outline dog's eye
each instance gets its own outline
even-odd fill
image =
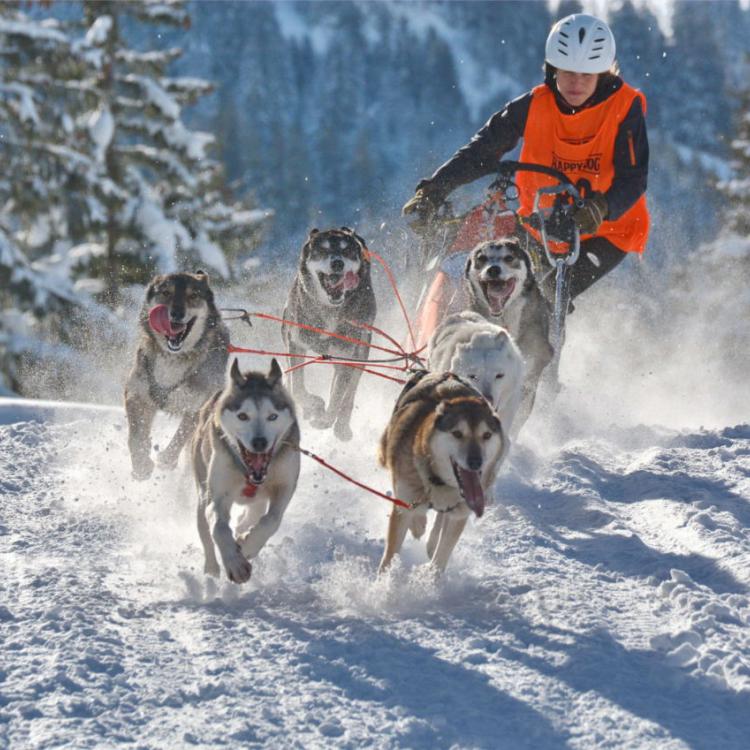
[[[473,374],[469,374],[471,375],[468,375],[469,379],[475,380],[477,379],[477,375]]]
[[[237,418],[241,421],[247,421],[249,418],[247,414],[243,412],[241,412],[237,414]]]
[[[496,379],[502,379],[504,377],[504,373],[497,373],[496,375]]]
[[[452,430],[452,435],[457,439],[461,439],[463,436],[462,432],[459,430],[454,430],[453,432]]]
[[[274,421],[278,418],[278,414],[277,413],[273,413],[269,415],[268,414],[267,420],[270,421]]]
[[[484,263],[487,261],[487,257],[484,255],[481,254],[477,256],[476,261],[478,263]]]
[[[503,259],[504,262],[509,264],[513,264],[516,262],[516,258],[514,258],[514,256],[509,255],[504,258]]]
[[[488,441],[492,436],[492,433],[488,431],[487,430],[484,434],[483,432],[482,438],[484,441]]]

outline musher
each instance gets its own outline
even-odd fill
[[[569,292],[571,300],[622,262],[628,253],[643,253],[650,223],[645,199],[649,153],[645,119],[646,101],[642,93],[622,81],[615,58],[615,40],[608,25],[592,15],[572,14],[553,24],[545,45],[544,83],[514,100],[492,116],[467,145],[461,148],[429,178],[419,182],[415,196],[404,205],[403,214],[414,219],[416,224],[429,222],[446,198],[455,188],[496,172],[499,159],[524,138],[519,160],[552,167],[565,173],[576,184],[584,199],[582,206],[574,210],[573,218],[581,233],[580,257],[570,271]],[[520,225],[538,239],[538,233],[523,222],[531,214],[535,193],[539,186],[553,184],[548,176],[519,171],[515,177],[520,193],[518,215]],[[553,245],[551,249],[562,253],[566,248]],[[528,237],[521,229],[519,236]]]

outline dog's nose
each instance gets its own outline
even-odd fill
[[[494,279],[498,278],[501,274],[501,270],[499,266],[494,265],[488,267],[486,273],[487,277]]]
[[[342,259],[337,258],[337,259],[332,260],[330,264],[332,272],[339,273],[343,271],[344,267],[344,263]]]
[[[481,451],[478,446],[474,445],[469,448],[467,459],[467,464],[469,469],[473,471],[479,471],[482,466],[482,458]]]
[[[256,437],[251,440],[251,445],[254,452],[261,453],[265,451],[267,447],[268,443],[267,439],[263,437]]]

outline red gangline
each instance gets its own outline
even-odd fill
[[[388,277],[405,319],[408,328],[413,350],[416,349],[416,341],[410,320],[406,311],[406,309],[398,290],[395,278],[389,266],[381,256],[366,248],[366,251],[370,257],[375,258],[382,266]]]
[[[262,313],[248,313],[258,318],[266,319],[294,326],[340,339],[354,344],[376,349],[391,354],[402,356],[402,352],[390,349],[373,344],[360,339],[350,337],[320,328],[297,322],[291,321],[268,314]]]
[[[371,493],[407,509],[412,509],[412,505],[402,500],[380,492],[354,479],[335,467],[332,466],[323,459],[315,454],[296,445],[297,450],[303,454],[311,458],[348,481]]]

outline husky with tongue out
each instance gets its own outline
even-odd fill
[[[348,227],[323,231],[312,229],[303,245],[297,273],[288,296],[283,315],[284,319],[310,327],[283,325],[282,333],[287,351],[291,354],[317,354],[361,360],[368,359],[368,347],[323,334],[310,329],[321,329],[369,343],[371,333],[351,323],[373,324],[376,313],[376,303],[371,281],[370,264],[364,240]],[[305,371],[315,372],[314,368],[300,368],[289,373],[291,391],[304,416],[314,427],[323,429],[333,427],[336,438],[349,441],[352,436],[350,421],[361,370],[338,364],[334,369],[328,406],[320,396],[309,392],[305,385]],[[300,360],[292,357],[291,364],[299,364]]]
[[[225,388],[213,396],[202,408],[192,443],[193,470],[199,496],[197,519],[200,538],[204,548],[206,573],[219,577],[220,569],[216,553],[217,548],[228,579],[236,583],[244,583],[251,577],[251,561],[278,529],[296,487],[300,466],[299,442],[300,436],[293,402],[281,383],[282,371],[274,358],[268,373],[254,372],[241,373],[235,358]],[[234,532],[230,526],[231,510],[236,503],[246,507]]]
[[[451,372],[429,374],[423,371],[415,374],[404,387],[380,442],[380,461],[391,472],[394,495],[413,505],[409,510],[394,505],[390,516],[385,549],[379,571],[385,571],[402,545],[408,529],[418,539],[425,532],[427,510],[434,509],[437,514],[427,545],[427,553],[431,564],[440,572],[444,569],[470,515],[483,516],[487,498],[509,446],[499,418],[486,399],[468,383]]]
[[[480,243],[470,253],[465,266],[465,285],[470,309],[492,322],[501,325],[508,331],[520,350],[526,365],[522,402],[515,419],[515,432],[523,425],[532,410],[538,385],[544,370],[552,360],[553,352],[549,339],[550,304],[543,295],[534,276],[529,256],[516,237],[506,237]]]
[[[134,477],[141,480],[149,477],[154,467],[151,455],[151,428],[157,411],[163,411],[181,418],[180,425],[167,447],[158,454],[159,463],[168,468],[174,466],[184,445],[192,434],[200,406],[223,383],[228,357],[229,332],[221,320],[207,276],[202,270],[195,273],[176,273],[156,276],[148,285],[140,317],[141,335],[136,355],[136,361],[125,386],[125,404],[129,429],[129,446]]]

